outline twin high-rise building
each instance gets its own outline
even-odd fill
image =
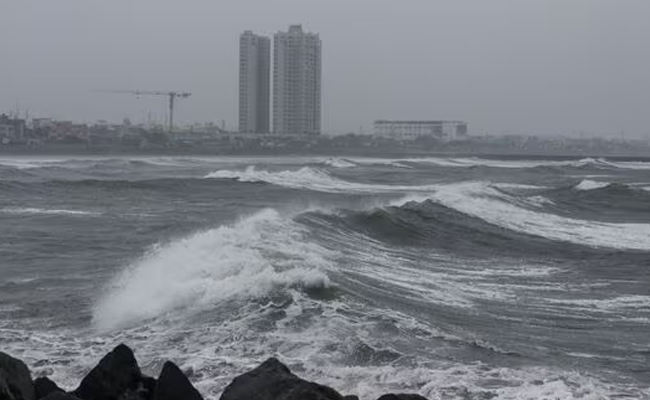
[[[273,132],[277,134],[319,134],[321,122],[321,41],[317,34],[303,32],[301,25],[292,25],[287,32],[277,32],[274,37],[273,60]],[[240,36],[240,86],[239,119],[241,132],[250,132],[265,133],[269,131],[269,77],[270,64],[269,39],[246,31]]]
[[[239,131],[244,132],[254,132],[265,133],[269,132],[270,84],[270,38],[254,34],[250,31],[245,31],[240,37],[240,59],[239,88]]]
[[[319,134],[321,119],[321,42],[318,34],[304,33],[300,25],[292,25],[287,32],[279,32],[275,34],[274,40],[273,95],[273,128],[275,133],[304,134]]]

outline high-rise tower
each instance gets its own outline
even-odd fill
[[[268,133],[270,130],[269,121],[270,99],[270,38],[254,34],[250,31],[246,31],[240,35],[239,94],[239,132]]]
[[[292,25],[287,32],[277,32],[274,37],[273,97],[273,132],[280,134],[320,134],[321,125],[321,40],[317,34],[303,32],[301,25]]]

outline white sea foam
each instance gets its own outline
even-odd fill
[[[548,205],[552,205],[556,204],[553,201],[546,197],[539,195],[535,196],[532,196],[527,198],[526,197],[524,201],[530,205],[537,207],[544,207]]]
[[[398,168],[409,169],[413,168],[403,163],[407,160],[398,159],[394,159],[374,158],[362,157],[364,158],[351,158],[350,160],[359,165],[373,166],[374,165],[384,165],[393,167]]]
[[[650,312],[650,296],[640,295],[626,295],[602,299],[592,299],[588,298],[582,299],[539,299],[545,302],[551,303],[555,306],[561,307],[572,310],[584,309],[589,312],[606,312],[615,311],[619,316],[622,311],[634,310],[637,311]]]
[[[383,193],[417,191],[431,191],[438,185],[409,186],[397,185],[356,183],[335,178],[326,171],[319,169],[307,167],[303,167],[297,170],[288,170],[276,171],[258,170],[254,166],[250,166],[243,170],[219,170],[206,175],[205,178],[235,179],[241,182],[264,182],[294,189],[304,189],[334,193]]]
[[[13,278],[5,279],[4,281],[11,284],[21,285],[22,284],[30,283],[39,279],[38,277],[25,277],[21,278]],[[1,283],[3,281],[1,280],[0,280]]]
[[[435,357],[436,347],[424,347],[416,354],[407,356],[407,363],[381,363],[377,365],[358,365],[342,362],[342,358],[353,356],[358,343],[365,343],[373,349],[388,349],[385,336],[380,340],[372,339],[373,321],[389,321],[399,327],[401,335],[391,337],[391,344],[403,340],[401,334],[420,332],[420,339],[426,341],[430,334],[437,335],[430,327],[396,312],[384,315],[374,311],[366,315],[348,302],[331,304],[298,297],[284,309],[284,317],[262,332],[250,327],[269,317],[265,312],[274,313],[273,309],[221,324],[159,326],[152,324],[107,335],[96,336],[83,332],[45,333],[0,329],[3,338],[9,340],[12,353],[26,360],[36,374],[47,374],[66,389],[73,389],[80,379],[107,351],[120,342],[127,342],[137,350],[137,356],[145,373],[155,374],[162,360],[172,360],[184,370],[193,369],[192,381],[206,398],[219,398],[222,390],[236,376],[256,366],[267,357],[275,355],[302,377],[333,387],[343,393],[353,393],[365,399],[371,399],[388,392],[417,392],[431,399],[453,398],[544,399],[564,399],[647,398],[650,393],[646,387],[621,384],[612,385],[580,373],[553,368],[524,366],[497,367],[478,362],[469,363],[455,362],[447,357]],[[444,356],[446,348],[440,349]]]
[[[543,160],[539,161],[531,160],[501,160],[485,159],[476,157],[458,158],[432,157],[428,157],[424,158],[410,158],[403,161],[415,163],[432,164],[444,167],[460,167],[464,168],[482,166],[496,168],[518,169],[525,168],[530,168],[542,166],[562,166],[568,163],[561,161],[555,161]]]
[[[38,159],[29,159],[7,158],[0,158],[0,165],[24,170],[29,169],[39,168],[50,163],[58,162],[62,160]]]
[[[427,157],[425,158],[412,158],[401,161],[408,161],[414,163],[426,163],[433,164],[445,167],[465,167],[483,166],[497,168],[517,169],[541,167],[589,167],[605,169],[630,169],[643,170],[650,169],[650,162],[640,162],[612,161],[601,158],[585,158],[577,160],[568,160],[564,161],[552,160],[508,160],[488,159],[476,157],[460,157],[456,158],[434,157]]]
[[[544,189],[548,187],[546,186],[542,186],[525,184],[511,183],[496,183],[491,186],[503,189],[512,189],[533,190]]]
[[[635,250],[650,250],[650,224],[642,223],[609,223],[568,218],[548,213],[537,212],[516,206],[517,199],[491,187],[488,183],[480,182],[467,182],[443,186],[429,196],[408,196],[392,204],[397,205],[414,200],[416,201],[425,197],[449,207],[484,220],[489,223],[504,227],[508,229],[554,240],[563,241],[596,247],[604,247]]]
[[[482,166],[496,168],[518,169],[525,168],[530,168],[542,166],[550,166],[565,165],[565,163],[558,161],[545,161],[523,160],[498,160],[486,159],[475,157],[469,158],[435,158],[409,159],[409,161],[414,162],[430,163],[441,166],[450,167],[469,167]]]
[[[388,205],[395,207],[401,207],[409,203],[422,203],[426,201],[432,200],[432,195],[427,193],[410,193],[400,198],[390,201]]]
[[[325,286],[330,283],[324,270],[329,264],[326,249],[302,240],[302,232],[299,227],[273,210],[266,209],[229,226],[224,226],[199,233],[152,249],[140,260],[133,263],[116,279],[106,294],[95,306],[93,315],[95,324],[101,331],[127,325],[160,315],[178,308],[201,307],[233,297],[249,298],[261,296],[280,286]]]
[[[102,215],[98,212],[78,210],[56,209],[28,208],[20,207],[6,207],[1,209],[0,208],[0,212],[8,214],[21,214],[44,215],[68,215],[83,216],[81,215],[91,216]]]
[[[422,158],[414,158],[395,160],[393,161],[407,161],[413,163],[421,163],[432,164],[444,167],[463,167],[463,168],[480,166],[496,168],[513,169],[520,169],[542,167],[589,167],[607,169],[650,169],[650,163],[642,162],[615,162],[599,158],[585,158],[578,160],[559,161],[555,160],[508,160],[488,159],[476,157],[459,157],[455,158],[437,157],[424,157]]]
[[[325,191],[336,191],[348,189],[353,189],[359,186],[340,180],[333,178],[324,170],[307,167],[303,167],[297,170],[289,170],[275,171],[259,170],[252,166],[248,166],[244,171],[236,170],[218,170],[207,175],[206,178],[236,179],[241,182],[265,182],[291,188],[302,188]]]
[[[89,163],[94,162],[107,161],[112,159],[110,158],[97,157],[79,158],[48,158],[35,157],[31,158],[0,158],[0,165],[12,167],[18,169],[25,170],[52,167],[86,167]]]
[[[650,170],[650,162],[637,162],[625,161],[622,161],[613,163],[615,165],[620,168],[628,169],[641,170]]]
[[[612,162],[606,160],[602,158],[585,158],[580,160],[567,163],[567,165],[571,166],[580,167],[586,167],[607,168],[619,168],[619,166]]]
[[[587,191],[590,190],[598,189],[606,187],[611,183],[607,182],[602,182],[585,179],[581,181],[574,187],[577,190]]]
[[[340,158],[328,158],[330,159],[323,160],[322,163],[323,164],[336,168],[352,168],[357,166],[355,163],[349,160],[344,159]]]

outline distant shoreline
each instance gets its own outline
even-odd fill
[[[0,146],[0,157],[7,156],[68,156],[72,157],[95,156],[163,156],[180,157],[203,156],[216,157],[239,156],[294,156],[298,157],[309,156],[334,157],[383,157],[394,158],[439,156],[448,157],[467,157],[478,156],[488,158],[527,159],[543,159],[547,158],[562,159],[587,158],[603,158],[625,160],[637,160],[650,161],[650,154],[642,152],[637,153],[593,152],[578,153],[574,152],[524,152],[517,150],[474,149],[452,150],[426,150],[404,149],[394,150],[377,148],[320,149],[316,148],[296,150],[278,149],[274,150],[241,149],[195,148],[144,148],[122,147],[101,147],[89,148],[84,146],[70,145],[58,145],[56,146],[28,147],[24,146]]]

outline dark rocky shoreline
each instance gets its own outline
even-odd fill
[[[22,361],[0,352],[0,400],[203,400],[202,396],[194,387],[188,378],[174,363],[169,361],[165,363],[158,378],[150,377],[142,374],[132,350],[122,343],[106,355],[99,362],[82,380],[78,387],[73,391],[65,392],[47,377],[40,377],[33,380],[28,368]],[[289,368],[275,358],[269,358],[256,368],[235,378],[223,391],[220,400],[359,400],[355,395],[342,395],[332,388],[302,379],[292,373]],[[385,394],[376,400],[426,400],[424,397],[414,394]]]

